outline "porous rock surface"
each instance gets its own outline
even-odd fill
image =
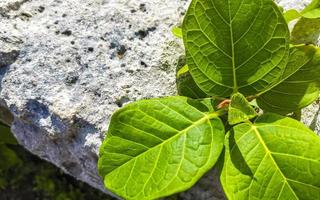
[[[181,21],[190,0],[68,0],[1,0],[0,5],[0,94],[1,116],[3,119],[4,108],[13,116],[12,130],[20,143],[33,153],[53,163],[71,175],[107,193],[97,172],[97,154],[106,132],[111,114],[126,103],[140,99],[171,95],[175,95],[175,67],[179,58],[184,51],[180,40],[173,37],[170,31],[172,27]],[[192,189],[179,195],[181,199],[224,199],[215,170],[211,171]],[[319,104],[314,104],[304,112],[304,122],[319,132]],[[278,0],[277,2],[286,9],[293,8],[301,9],[311,0]]]

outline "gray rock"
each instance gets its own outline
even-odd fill
[[[175,84],[175,67],[179,58],[184,52],[181,41],[173,37],[171,33],[171,27],[179,23],[190,0],[45,0],[2,0],[0,4],[0,59],[0,82],[0,104],[9,110],[13,117],[12,130],[20,143],[33,153],[53,163],[71,175],[107,193],[97,172],[98,151],[107,129],[111,114],[126,103],[140,99],[172,95],[176,95]],[[181,199],[224,199],[220,185],[215,171],[210,171],[197,185],[187,192],[180,194]],[[278,3],[287,9],[292,8],[302,9],[309,0],[283,0]],[[317,124],[319,117],[314,120],[315,112],[313,108],[306,112],[304,121],[308,124]]]
[[[283,8],[285,9],[283,10],[295,9],[300,11],[304,9],[306,6],[310,4],[312,0],[274,0],[277,4]]]
[[[173,37],[171,33],[171,27],[180,21],[188,2],[179,0],[167,1],[146,0],[142,1],[114,0],[70,0],[66,1],[56,0],[6,0],[0,2],[0,55],[1,59],[0,78],[1,82],[0,99],[1,105],[7,108],[14,117],[12,125],[12,130],[21,144],[35,154],[53,163],[75,177],[105,192],[101,179],[97,173],[97,154],[106,132],[111,114],[126,103],[140,99],[171,95],[175,95],[175,66],[179,57],[183,52],[181,41]],[[14,51],[19,51],[19,56],[12,56]]]
[[[4,67],[11,64],[15,62],[19,54],[19,51],[15,50],[13,50],[9,52],[0,52],[0,68],[3,67]]]
[[[319,135],[320,135],[320,100],[317,100],[316,102],[303,110],[302,117],[302,121],[307,125]]]

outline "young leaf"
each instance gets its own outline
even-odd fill
[[[291,49],[291,53],[287,68],[283,76],[285,80],[267,92],[258,97],[257,100],[259,107],[266,111],[273,112],[281,114],[287,114],[296,111],[309,105],[319,97],[320,87],[320,49],[317,49],[313,46],[305,46],[301,47],[296,47]]]
[[[182,30],[184,42],[186,49],[187,62],[192,76],[199,87],[210,96],[228,97],[233,93],[238,91],[247,96],[256,94],[264,90],[270,85],[274,84],[286,65],[289,52],[289,32],[286,21],[279,9],[272,0],[223,0],[219,1],[205,0],[193,0],[184,19]]]
[[[284,14],[285,19],[288,23],[293,20],[297,19],[301,17],[301,14],[299,13],[300,12],[294,9],[289,9],[291,10],[286,11]]]
[[[220,177],[225,192],[229,200],[266,199],[290,200],[293,199],[320,199],[320,138],[308,128],[301,123],[293,119],[273,114],[267,114],[258,118],[254,124],[244,123],[236,126],[228,133],[225,148],[225,156],[223,169]]]
[[[185,65],[183,66],[179,69],[177,71],[177,78],[178,78],[184,74],[188,72],[189,72],[189,70],[188,65]]]
[[[172,30],[173,35],[177,37],[178,38],[182,38],[182,29],[177,27],[173,27]]]
[[[247,121],[257,116],[257,114],[253,107],[251,106],[247,100],[242,94],[238,93],[235,94],[231,96],[231,102],[229,106],[228,117],[228,123],[232,125]]]
[[[223,148],[224,134],[224,128],[223,124],[213,109],[211,99],[199,100],[195,100],[182,97],[168,97],[168,98],[145,100],[132,103],[116,112],[112,117],[107,137],[100,149],[100,157],[98,165],[99,173],[103,178],[106,187],[113,192],[126,199],[135,199],[139,200],[148,199],[155,199],[188,189],[206,172],[214,166]]]

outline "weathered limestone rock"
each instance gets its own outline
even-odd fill
[[[78,179],[106,192],[96,170],[97,155],[112,113],[124,104],[138,99],[172,95],[176,94],[175,87],[175,67],[179,57],[184,51],[180,40],[171,35],[171,27],[180,22],[190,0],[39,0],[1,0],[0,5],[0,104],[8,110],[13,116],[12,130],[20,143],[33,153],[53,163]],[[216,173],[212,171],[188,192],[180,194],[181,199],[224,199]],[[293,8],[302,9],[310,0],[277,0],[286,9]],[[319,133],[319,117],[315,117],[315,109],[305,112],[305,123],[314,125]],[[314,108],[320,107],[315,103]]]

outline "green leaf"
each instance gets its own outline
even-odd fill
[[[257,116],[257,114],[255,110],[254,109],[243,95],[239,93],[237,93],[231,96],[231,102],[229,106],[228,117],[228,123],[232,125],[247,121]]]
[[[292,21],[293,20],[297,19],[301,17],[301,15],[298,11],[294,9],[291,9],[287,11],[284,13],[285,20],[288,22]]]
[[[317,44],[320,32],[320,18],[312,19],[305,18],[301,18],[295,25],[292,31],[291,36],[291,42],[294,44]]]
[[[10,127],[8,127],[4,125],[0,124],[0,144],[17,144],[17,142],[15,138],[11,132]]]
[[[263,94],[257,98],[257,102],[260,108],[261,108],[265,111],[273,112],[281,114],[287,114],[296,111],[309,105],[319,97],[320,89],[320,50],[315,48],[314,46],[305,46],[301,47],[291,48],[291,52],[289,62],[283,77],[285,80],[273,88],[269,91]]]
[[[301,17],[305,18],[312,19],[320,18],[320,2],[319,0],[315,0],[311,2],[305,9],[300,12],[294,9],[291,9],[285,12],[284,15],[285,18],[287,22],[289,22],[295,19],[297,19]]]
[[[308,12],[307,12],[301,15],[305,18],[313,19],[317,18],[320,18],[320,8],[318,8],[313,10]]]
[[[186,50],[187,62],[192,76],[199,87],[210,96],[227,97],[233,93],[238,91],[247,96],[256,94],[262,92],[269,86],[275,83],[286,65],[289,52],[289,32],[286,21],[279,9],[272,0],[222,0],[218,1],[208,0],[193,0],[184,19],[183,26],[183,37]]]
[[[0,178],[0,189],[5,189],[7,185],[7,180],[1,177]]]
[[[138,200],[159,198],[165,196],[188,189],[206,172],[214,166],[223,148],[224,134],[224,129],[223,124],[218,117],[218,113],[214,112],[211,99],[199,100],[195,100],[182,97],[168,97],[168,98],[145,100],[129,104],[115,113],[112,117],[107,137],[100,149],[100,158],[98,164],[99,174],[103,177],[105,186],[110,190],[125,199],[136,199]]]
[[[318,0],[314,0],[300,13],[304,14],[312,11],[316,9],[320,8],[320,1]]]
[[[182,38],[182,29],[177,27],[173,27],[172,30],[173,35],[177,37],[178,38]]]
[[[4,144],[0,144],[0,161],[1,159],[0,166],[0,171],[2,170],[6,170],[12,167],[21,163],[21,161],[18,157],[14,151],[9,148]]]
[[[282,14],[284,12],[284,8],[282,6],[278,6],[279,9]]]
[[[192,77],[190,73],[187,65],[186,65],[179,70],[178,69],[177,76],[177,81],[176,79],[177,86],[177,90],[179,95],[195,99],[205,98],[209,96],[199,88]]]
[[[293,20],[297,19],[301,17],[308,19],[315,19],[320,18],[320,8],[316,8],[318,9],[315,9],[305,13],[299,13],[297,10],[293,9],[289,10],[284,13],[284,16],[286,20],[288,23],[292,21]]]
[[[189,72],[187,72],[177,78],[177,90],[179,95],[195,99],[205,98],[209,96],[208,95],[200,89],[197,85]]]
[[[292,31],[292,43],[297,44],[301,43],[310,44],[317,44],[320,32],[320,1],[318,0],[313,0],[301,13],[302,17],[295,25]]]
[[[302,43],[311,44],[316,44],[317,42],[318,37],[320,33],[319,28],[320,30],[320,1],[318,0],[313,0],[306,8],[299,13],[297,10],[288,10],[284,15],[285,19],[289,22],[295,19],[301,18],[298,21],[295,25],[292,31],[292,42],[296,44]]]
[[[199,88],[190,74],[188,65],[184,64],[186,63],[184,56],[183,58],[179,59],[177,67],[176,80],[177,89],[178,95],[187,97],[195,99],[199,99],[208,97],[208,95]]]
[[[188,72],[189,72],[189,70],[188,65],[185,65],[178,70],[177,71],[177,78],[178,78],[184,74]]]
[[[228,133],[225,146],[225,152],[224,165],[220,177],[225,192],[229,200],[235,199],[240,200],[254,199],[265,200],[275,199],[282,200],[289,200],[296,199],[307,200],[320,199],[320,138],[303,124],[293,119],[273,114],[267,114],[258,118],[254,124],[244,123],[236,126]]]

